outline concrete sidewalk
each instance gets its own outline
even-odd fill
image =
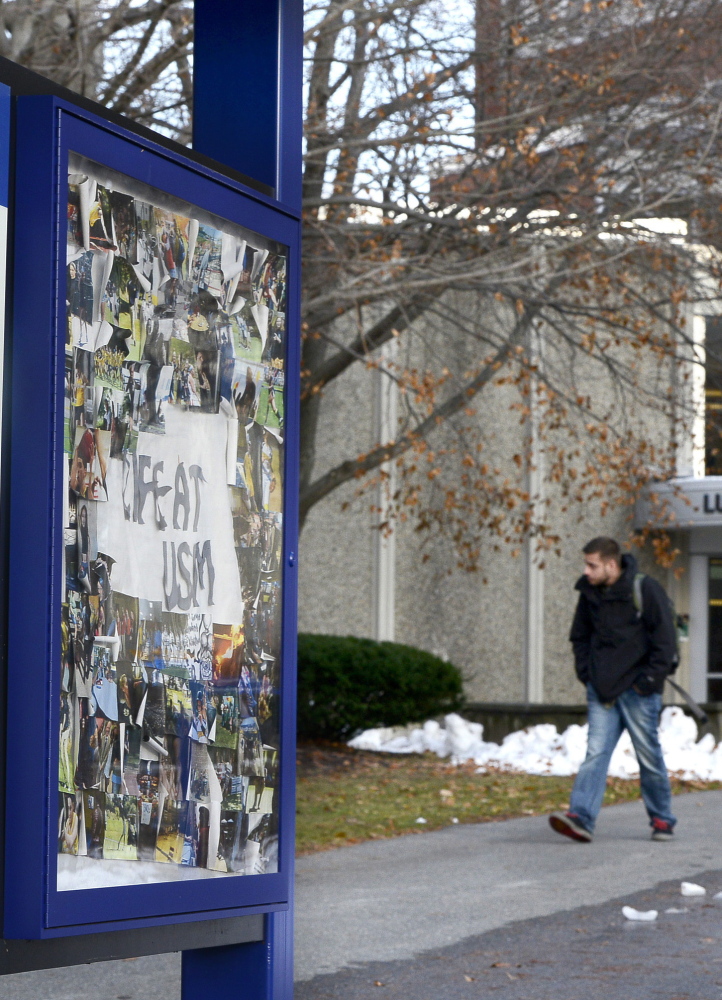
[[[488,824],[452,826],[437,832],[361,844],[300,858],[297,867],[296,979],[303,980],[357,963],[409,959],[425,950],[442,948],[516,921],[600,903],[649,888],[669,879],[688,879],[705,870],[722,869],[722,792],[700,792],[676,796],[672,804],[679,821],[675,842],[651,842],[647,818],[641,801],[602,809],[593,845],[577,844],[552,832],[544,816]]]
[[[498,994],[507,1000],[722,1000],[722,903],[713,897],[722,886],[722,871],[696,875],[709,894],[700,898],[681,898],[679,880],[600,904],[516,922],[406,960],[365,963],[295,984],[295,1000],[485,1000]],[[623,902],[643,911],[657,909],[659,918],[652,923],[633,923],[622,915]]]
[[[678,839],[671,843],[652,843],[642,803],[631,803],[603,809],[593,845],[575,844],[551,832],[545,816],[486,824],[453,826],[441,831],[357,845],[300,858],[297,867],[297,980],[318,980],[300,988],[301,997],[325,996],[352,999],[358,992],[349,978],[360,963],[372,963],[357,972],[366,985],[357,983],[362,993],[368,988],[369,970],[390,962],[402,963],[392,973],[401,982],[416,963],[407,961],[422,954],[421,970],[433,951],[457,949],[462,965],[472,937],[493,932],[512,935],[531,918],[565,912],[564,921],[576,920],[577,907],[596,906],[638,892],[644,892],[667,880],[693,879],[706,871],[722,869],[722,792],[700,792],[674,797],[674,808],[679,820]],[[8,1000],[180,1000],[180,956],[172,955],[10,976],[0,981],[0,998]],[[407,999],[431,1000],[432,996],[451,998],[444,985],[439,992],[423,992],[424,979],[415,987],[408,981]],[[537,945],[529,938],[529,947],[546,948],[542,923]],[[705,996],[704,1000],[722,997],[722,990]]]

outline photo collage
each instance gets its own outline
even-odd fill
[[[72,154],[68,182],[64,452],[64,595],[62,604],[58,832],[58,887],[72,889],[89,863],[136,862],[122,868],[121,885],[203,874],[264,874],[277,870],[281,653],[286,272],[287,248]]]

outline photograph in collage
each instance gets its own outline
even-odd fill
[[[68,184],[64,445],[68,490],[63,522],[64,590],[62,613],[58,789],[58,889],[91,884],[132,884],[173,878],[272,873],[278,870],[278,782],[284,448],[285,330],[287,247],[72,154]]]

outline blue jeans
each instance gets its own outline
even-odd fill
[[[676,820],[671,811],[671,788],[658,737],[658,726],[662,703],[661,694],[641,696],[631,688],[625,691],[610,705],[603,704],[591,684],[587,684],[587,691],[589,728],[587,754],[575,781],[570,801],[569,811],[577,815],[585,827],[592,833],[603,800],[609,763],[613,752],[624,730],[628,729],[640,767],[640,780],[642,797],[651,821],[658,818],[674,825]]]

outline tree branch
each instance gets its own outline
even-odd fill
[[[333,355],[325,360],[304,379],[303,393],[317,392],[340,375],[358,359],[371,353],[403,331],[426,310],[426,304],[419,299],[410,303],[394,307],[365,333],[360,334],[347,346],[342,347]]]
[[[140,71],[114,103],[110,105],[112,110],[126,114],[132,102],[172,63],[182,56],[193,39],[193,26],[188,26],[173,43],[165,49],[160,51],[143,65]]]
[[[468,406],[469,402],[496,374],[500,366],[509,356],[513,349],[523,341],[539,309],[527,311],[516,323],[514,329],[504,344],[474,377],[462,389],[436,408],[412,430],[388,444],[375,447],[368,453],[355,459],[343,462],[319,477],[301,493],[299,507],[300,523],[302,527],[311,508],[331,492],[348,481],[358,478],[411,449],[416,442],[423,438],[451,416]]]

